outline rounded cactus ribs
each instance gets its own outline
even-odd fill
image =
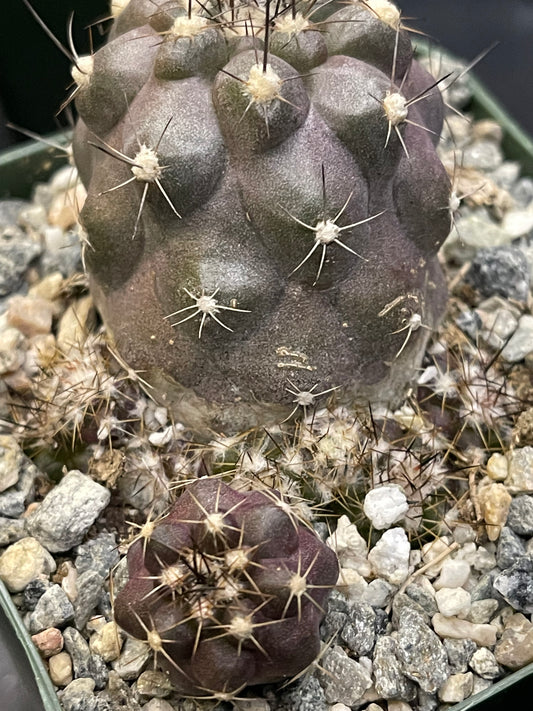
[[[354,0],[348,4],[309,0],[252,3],[194,0],[131,0],[113,4],[113,21],[107,43],[90,57],[75,57],[73,97],[80,117],[74,135],[74,156],[88,195],[81,217],[87,236],[84,253],[95,300],[119,352],[153,387],[177,419],[199,432],[233,433],[256,426],[274,425],[308,412],[295,394],[319,392],[349,406],[361,403],[396,404],[414,379],[431,330],[437,325],[445,307],[447,289],[435,254],[450,230],[450,182],[435,150],[442,125],[441,85],[414,60],[410,38],[399,9],[387,0]]]
[[[115,620],[126,632],[144,641],[152,652],[158,665],[167,671],[177,690],[186,695],[200,696],[233,695],[245,686],[278,681],[295,676],[313,662],[320,649],[319,625],[325,613],[325,602],[338,577],[338,563],[335,555],[274,490],[238,493],[220,480],[205,478],[189,484],[167,515],[142,529],[128,550],[129,581],[114,600]]]

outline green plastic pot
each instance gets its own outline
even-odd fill
[[[66,152],[42,143],[30,142],[0,153],[0,198],[7,197],[29,198],[34,184],[46,179],[66,161]],[[14,658],[20,661],[21,684],[25,684],[23,673],[29,667],[32,671],[35,683],[33,706],[20,707],[20,711],[61,711],[56,695],[44,666],[29,637],[7,592],[0,581],[0,603],[6,617],[0,620],[0,651],[8,643],[13,650]],[[473,77],[469,77],[474,96],[469,110],[478,118],[492,118],[502,126],[504,133],[503,147],[506,157],[520,162],[523,175],[533,175],[533,141],[481,83]],[[500,711],[506,705],[522,707],[525,694],[533,688],[533,663],[507,676],[484,691],[450,708],[449,711]],[[62,132],[46,137],[52,142],[62,145],[68,144],[69,134]],[[2,679],[0,674],[0,699],[3,699]],[[19,711],[18,707],[10,706],[10,711]],[[13,640],[13,633],[19,646]]]
[[[16,609],[4,584],[0,582],[0,707],[10,711],[62,711],[54,687],[42,660]]]

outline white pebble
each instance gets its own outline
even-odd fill
[[[375,528],[379,530],[386,529],[403,518],[409,509],[409,505],[405,494],[402,488],[398,485],[391,484],[377,487],[368,492],[364,500],[363,509],[365,514]]]
[[[339,576],[336,587],[349,599],[359,601],[365,595],[368,584],[364,578],[355,570],[351,568],[340,568]]]
[[[49,674],[52,681],[56,686],[66,686],[72,681],[73,677],[71,656],[66,652],[61,652],[56,655],[52,656],[48,661]]]
[[[456,617],[446,617],[440,613],[436,613],[432,618],[432,624],[435,632],[442,638],[465,639],[470,639],[480,646],[492,647],[496,643],[497,631],[496,625],[488,624],[475,624]]]
[[[435,595],[435,599],[439,610],[445,617],[460,616],[466,615],[470,609],[471,603],[471,594],[462,588],[445,588],[438,589]]]
[[[513,334],[502,350],[500,355],[505,360],[512,363],[519,362],[527,355],[533,351],[533,315],[525,314],[519,318],[518,326]]]
[[[509,210],[504,216],[502,222],[502,226],[505,231],[514,238],[527,235],[533,227],[533,212],[532,208],[527,210]]]
[[[504,481],[508,474],[508,461],[506,456],[500,453],[494,453],[489,459],[486,466],[486,472],[489,478],[495,481]]]
[[[461,588],[467,581],[470,575],[471,568],[469,563],[465,560],[448,558],[443,561],[439,577],[435,582],[434,586],[437,591],[443,588]]]
[[[54,559],[46,549],[33,537],[24,537],[7,548],[0,557],[0,577],[10,592],[20,592],[27,586],[29,582],[37,578],[42,574],[47,575],[56,570],[56,564]]]
[[[430,564],[445,553],[451,550],[448,538],[446,537],[440,537],[442,538],[437,538],[423,545],[422,550],[422,559],[425,564]],[[444,558],[441,558],[440,560],[426,570],[426,575],[430,577],[436,577],[442,569]]]
[[[515,449],[511,452],[509,462],[509,474],[505,482],[505,484],[511,493],[533,492],[533,447],[529,446]],[[532,328],[532,350],[533,348],[533,326]]]
[[[479,676],[485,679],[495,679],[501,676],[501,671],[497,661],[493,653],[486,648],[483,647],[476,650],[469,661],[470,668]]]
[[[367,559],[367,543],[359,533],[356,525],[349,520],[348,516],[343,515],[338,519],[336,531],[327,539],[326,543],[338,556],[341,568],[352,568],[362,575],[366,577],[370,574],[371,569]]]
[[[385,531],[381,538],[369,553],[368,558],[376,575],[383,578],[393,585],[399,585],[404,582],[409,573],[409,564],[410,544],[405,531],[403,528],[396,528]]]
[[[412,711],[412,707],[406,702],[399,699],[389,699],[387,702],[387,711]]]
[[[452,674],[439,689],[438,694],[440,700],[445,703],[458,703],[469,697],[471,695],[473,688],[473,676],[472,672]]]

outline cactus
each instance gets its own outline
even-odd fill
[[[180,693],[184,695],[230,698],[244,686],[278,681],[297,675],[314,660],[320,649],[319,625],[324,615],[324,603],[339,574],[336,556],[311,529],[302,524],[289,504],[274,490],[239,492],[214,478],[204,478],[188,485],[166,517],[155,523],[148,522],[128,550],[129,580],[114,601],[115,620],[129,634],[146,641]]]
[[[449,231],[449,179],[434,150],[442,125],[442,102],[436,81],[417,63],[398,8],[386,0],[355,1],[346,5],[307,1],[241,5],[217,1],[132,0],[114,5],[115,18],[107,44],[90,56],[78,58],[73,72],[79,120],[74,135],[74,156],[88,195],[81,217],[88,239],[85,257],[96,302],[121,355],[151,383],[178,420],[194,429],[229,433],[282,421],[301,405],[311,405],[329,393],[341,403],[398,403],[414,377],[430,333],[442,315],[447,294],[436,253]]]

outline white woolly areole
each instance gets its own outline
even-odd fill
[[[230,634],[238,639],[243,640],[250,638],[252,635],[254,625],[250,618],[237,614],[232,619],[227,629]]]
[[[180,587],[188,577],[189,569],[183,564],[177,563],[163,568],[162,567],[159,579],[162,584],[174,589]]]
[[[163,648],[162,640],[159,634],[156,630],[150,630],[147,634],[147,642],[149,646],[153,651],[158,652],[162,652]]]
[[[408,113],[407,100],[398,92],[393,93],[387,92],[387,93],[383,101],[383,105],[387,119],[394,126],[395,126],[406,120]]]
[[[83,88],[89,84],[92,76],[94,65],[94,59],[92,55],[85,55],[78,58],[76,64],[71,69],[71,76],[78,87]]]
[[[132,166],[131,171],[137,180],[147,182],[153,182],[161,177],[162,169],[159,164],[156,152],[143,144],[139,152],[134,157],[134,161],[136,165]]]
[[[377,15],[379,19],[396,30],[400,27],[401,15],[399,10],[393,3],[388,0],[365,0],[364,4]]]
[[[245,92],[250,95],[254,102],[260,104],[268,104],[279,96],[282,84],[282,80],[272,68],[270,64],[267,64],[265,69],[259,64],[254,64],[250,70],[249,77],[245,84]]]
[[[455,190],[452,190],[450,195],[449,202],[449,208],[451,213],[454,213],[460,208],[461,204],[461,200],[457,194]]]
[[[297,34],[310,27],[309,21],[303,16],[301,12],[297,12],[294,17],[289,13],[284,14],[280,18],[276,19],[274,27],[276,31],[291,35]]]
[[[225,515],[220,512],[214,512],[212,513],[208,513],[205,518],[204,524],[208,532],[214,535],[222,533],[225,527],[224,520]]]
[[[193,14],[190,17],[186,16],[180,16],[175,19],[169,31],[170,35],[177,38],[181,37],[194,38],[208,27],[208,18]]]
[[[291,577],[289,583],[289,590],[292,595],[296,597],[300,597],[306,592],[307,588],[307,582],[306,577],[301,575],[295,572]]]
[[[243,548],[227,550],[224,555],[224,559],[227,566],[232,570],[244,570],[250,562],[249,553],[249,549]]]
[[[219,312],[219,308],[217,306],[217,300],[210,296],[203,294],[197,299],[196,305],[199,311],[210,315]]]
[[[391,484],[377,487],[367,493],[364,500],[363,509],[365,514],[375,528],[379,530],[386,529],[403,518],[409,509],[409,505],[405,494],[403,490],[400,486]]]
[[[322,244],[329,244],[339,237],[338,236],[341,230],[332,220],[320,220],[315,227],[315,240]]]

